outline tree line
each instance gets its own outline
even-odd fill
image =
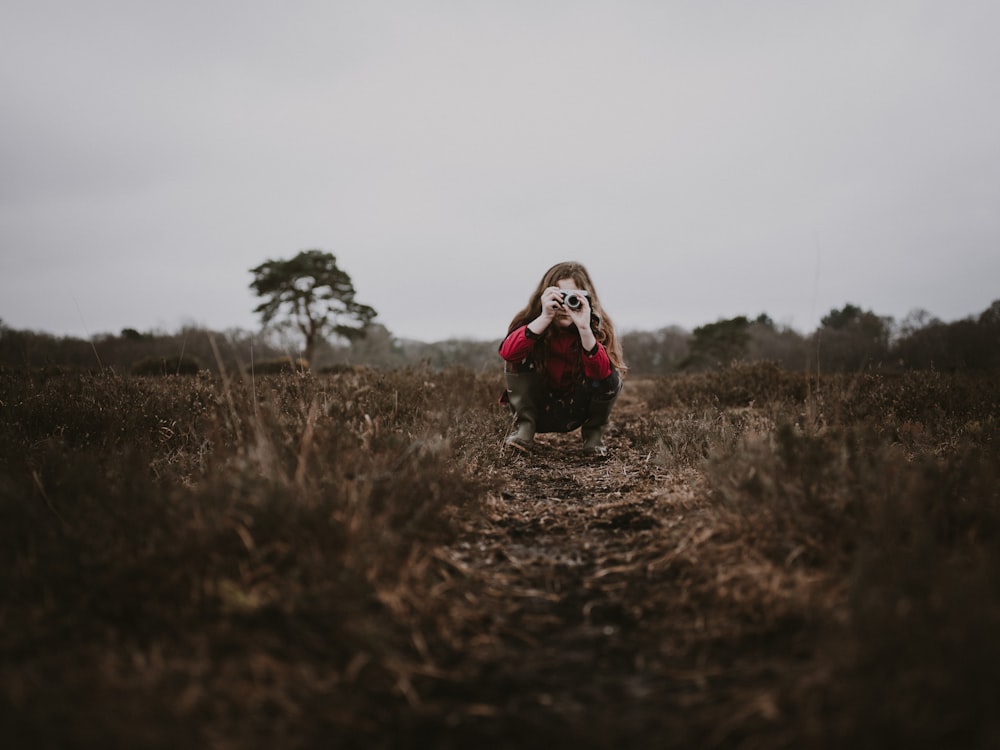
[[[804,335],[788,327],[777,326],[765,313],[754,319],[740,316],[700,326],[690,332],[671,326],[652,332],[633,332],[624,335],[623,341],[631,371],[644,374],[666,374],[675,372],[716,370],[735,362],[772,361],[791,371],[851,372],[878,369],[898,370],[931,369],[950,371],[961,369],[991,369],[1000,367],[1000,299],[981,313],[958,321],[945,322],[922,310],[914,311],[898,323],[891,316],[882,316],[849,303],[824,315],[814,333]]]
[[[726,318],[688,331],[676,326],[624,333],[621,340],[632,375],[660,375],[717,370],[738,362],[771,361],[790,371],[843,372],[873,370],[935,369],[944,371],[1000,368],[1000,299],[978,315],[949,323],[918,310],[899,322],[849,304],[829,312],[815,331],[806,335],[774,323],[768,316]],[[267,373],[277,367],[306,368],[300,344],[272,332],[234,329],[219,332],[188,325],[175,333],[141,332],[129,327],[116,334],[102,334],[86,339],[13,329],[0,322],[0,367],[64,367],[172,373],[203,369]],[[364,332],[348,341],[322,339],[316,344],[312,369],[318,371],[358,366],[381,368],[427,366],[436,369],[459,366],[483,372],[499,368],[498,341],[455,339],[433,342],[399,339],[380,323],[369,323]]]
[[[0,366],[111,368],[143,374],[183,374],[205,370],[267,372],[283,369],[334,369],[357,366],[392,368],[420,365],[439,369],[456,365],[484,372],[498,367],[497,341],[454,339],[430,343],[398,339],[376,319],[376,309],[359,302],[350,276],[339,266],[333,253],[308,249],[287,260],[269,260],[251,269],[251,287],[261,300],[255,311],[261,318],[261,331],[253,332],[237,329],[217,333],[189,326],[171,334],[124,329],[118,335],[102,334],[87,340],[12,329],[0,322]],[[687,330],[674,326],[652,331],[625,332],[621,338],[630,372],[641,376],[722,369],[736,362],[771,361],[790,371],[846,372],[873,369],[987,369],[1000,367],[1000,303],[999,299],[979,315],[946,323],[919,309],[900,322],[850,303],[825,315],[814,332],[806,335],[776,324],[765,312],[752,319],[740,315]]]

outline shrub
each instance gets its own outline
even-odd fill
[[[137,361],[131,369],[132,374],[145,376],[182,375],[194,375],[203,369],[196,359],[187,355],[182,356],[164,357],[150,357]]]
[[[404,687],[426,660],[419,634],[440,608],[434,546],[454,539],[459,518],[474,516],[492,481],[477,443],[467,438],[490,407],[495,381],[465,372],[351,372],[321,377],[282,375],[231,382],[205,374],[179,387],[176,380],[56,373],[39,380],[25,373],[0,373],[0,589],[6,660],[0,682],[0,716],[31,746],[175,746],[203,744],[198,728],[209,725],[237,746],[260,746],[262,731],[309,742],[295,716],[321,716],[332,733],[345,728],[359,736],[358,715],[378,727],[408,705]],[[248,695],[262,711],[243,715]]]
[[[661,379],[649,395],[649,406],[654,409],[678,406],[693,408],[718,407],[739,407],[754,404],[761,406],[774,401],[804,402],[810,391],[810,380],[807,374],[787,371],[772,362],[737,363],[721,370],[693,375],[668,376]]]
[[[252,368],[252,373],[256,375],[284,374],[300,372],[305,372],[309,370],[309,364],[305,359],[299,358],[284,357],[271,359],[262,360],[254,363]]]

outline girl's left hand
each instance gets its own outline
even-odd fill
[[[564,308],[569,315],[576,327],[581,330],[590,330],[591,313],[591,309],[588,297],[584,295],[579,296],[581,303],[580,308],[573,310],[564,306]]]

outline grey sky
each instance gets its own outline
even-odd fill
[[[918,306],[947,321],[978,313],[1000,296],[1000,44],[1000,2],[906,0],[658,2],[290,1],[4,0],[0,12],[0,317],[8,326],[77,335],[194,325],[256,328],[248,268],[310,248],[332,251],[354,280],[359,297],[395,335],[432,341],[450,337],[499,338],[549,264],[580,259],[592,272],[606,308],[622,329],[690,328],[726,317],[764,313],[807,333],[825,312],[850,302],[899,319]]]

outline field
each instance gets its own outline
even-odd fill
[[[544,435],[532,456],[509,455],[501,447],[511,419],[497,403],[501,377],[459,369],[350,370],[326,375],[143,377],[64,371],[0,371],[0,741],[5,748],[886,748],[992,748],[1000,740],[1000,382],[995,373],[932,372],[809,376],[758,363],[706,374],[629,379],[613,416],[608,459],[585,459],[574,436]]]

